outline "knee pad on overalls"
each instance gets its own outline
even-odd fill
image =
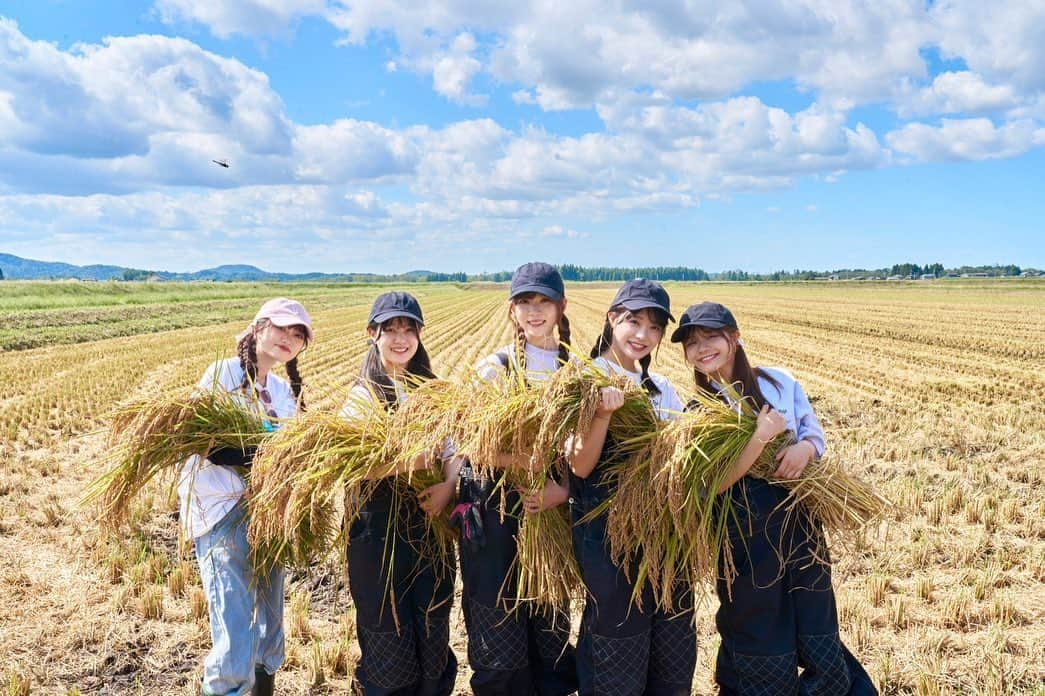
[[[684,693],[688,693],[696,666],[697,656],[697,641],[691,613],[672,619],[655,621],[651,630],[649,670],[651,676],[658,684],[671,685],[677,684],[685,685]]]
[[[831,696],[850,693],[851,680],[838,633],[821,635],[797,635],[798,659],[804,669],[801,679],[804,693],[814,696]]]
[[[382,689],[393,689],[406,687],[420,680],[421,675],[417,659],[415,634],[411,626],[404,626],[400,632],[377,632],[360,626],[359,630],[363,641],[361,663],[367,681]]]
[[[649,653],[649,632],[643,632],[635,636],[618,638],[591,634],[592,669],[593,675],[592,684],[596,694],[612,694],[619,696],[639,695],[645,691]]]
[[[469,604],[468,649],[470,662],[475,670],[510,671],[526,667],[528,663],[528,645],[525,625],[515,616],[506,612],[498,607],[490,607],[473,600],[467,600]]]
[[[798,693],[797,657],[795,651],[783,654],[767,656],[733,653],[732,660],[737,680],[739,695],[744,696],[791,696]]]
[[[449,657],[449,616],[429,616],[424,619],[424,628],[418,631],[420,636],[419,653],[423,675],[426,680],[436,679],[441,676],[446,667]]]

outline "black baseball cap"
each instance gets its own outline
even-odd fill
[[[565,297],[564,282],[559,271],[552,265],[541,262],[532,262],[521,265],[512,275],[509,299],[513,299],[520,295],[528,293],[537,293],[559,302]]]
[[[670,311],[670,299],[667,292],[660,283],[649,279],[639,278],[626,282],[618,291],[611,304],[611,308],[621,306],[631,311],[636,311],[649,308],[661,310],[666,313],[670,321],[676,321]]]
[[[670,340],[674,342],[681,342],[684,338],[689,327],[699,327],[715,329],[722,328],[738,328],[737,322],[729,309],[718,303],[706,301],[699,304],[692,305],[686,309],[682,316],[678,327],[673,333]]]
[[[423,315],[417,299],[407,292],[395,291],[379,295],[374,301],[367,324],[381,324],[393,318],[400,317],[412,319],[420,326],[424,325]]]

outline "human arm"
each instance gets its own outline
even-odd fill
[[[548,478],[541,490],[531,490],[521,489],[523,508],[527,514],[533,514],[556,507],[568,501],[569,497],[568,489],[552,478]]]
[[[425,489],[418,494],[418,503],[420,508],[429,515],[436,515],[447,507],[454,496],[460,471],[467,459],[459,454],[444,460],[443,465],[444,480]]]
[[[794,381],[793,412],[797,442],[781,450],[775,458],[780,464],[772,476],[783,479],[795,479],[800,477],[809,463],[821,456],[825,449],[825,439],[823,430],[802,387]]]
[[[595,468],[604,445],[612,413],[622,407],[625,399],[623,391],[615,387],[605,387],[600,389],[600,401],[588,431],[575,437],[568,458],[571,470],[578,477],[584,479],[588,477]]]

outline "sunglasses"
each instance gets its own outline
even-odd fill
[[[277,418],[279,417],[275,410],[271,406],[272,403],[271,396],[265,388],[255,385],[255,389],[261,401],[265,406],[266,414],[271,418]]]

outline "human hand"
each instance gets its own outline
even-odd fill
[[[782,449],[775,457],[779,465],[773,474],[774,478],[789,479],[796,479],[800,477],[808,465],[816,455],[816,448],[809,440],[804,440]]]
[[[604,387],[600,389],[600,399],[598,407],[596,409],[596,417],[608,418],[615,411],[622,407],[624,403],[624,392],[620,389],[616,387]]]
[[[753,437],[759,441],[763,446],[768,445],[771,440],[786,430],[787,426],[785,417],[767,404],[762,407],[757,417],[756,427]]]
[[[431,516],[435,516],[445,509],[452,499],[454,494],[454,485],[455,481],[445,481],[432,485],[418,493],[418,505],[424,512]]]
[[[528,514],[533,514],[553,508],[567,501],[569,496],[567,488],[550,479],[541,490],[527,490],[519,487],[519,492],[523,496],[522,501],[524,511]]]

